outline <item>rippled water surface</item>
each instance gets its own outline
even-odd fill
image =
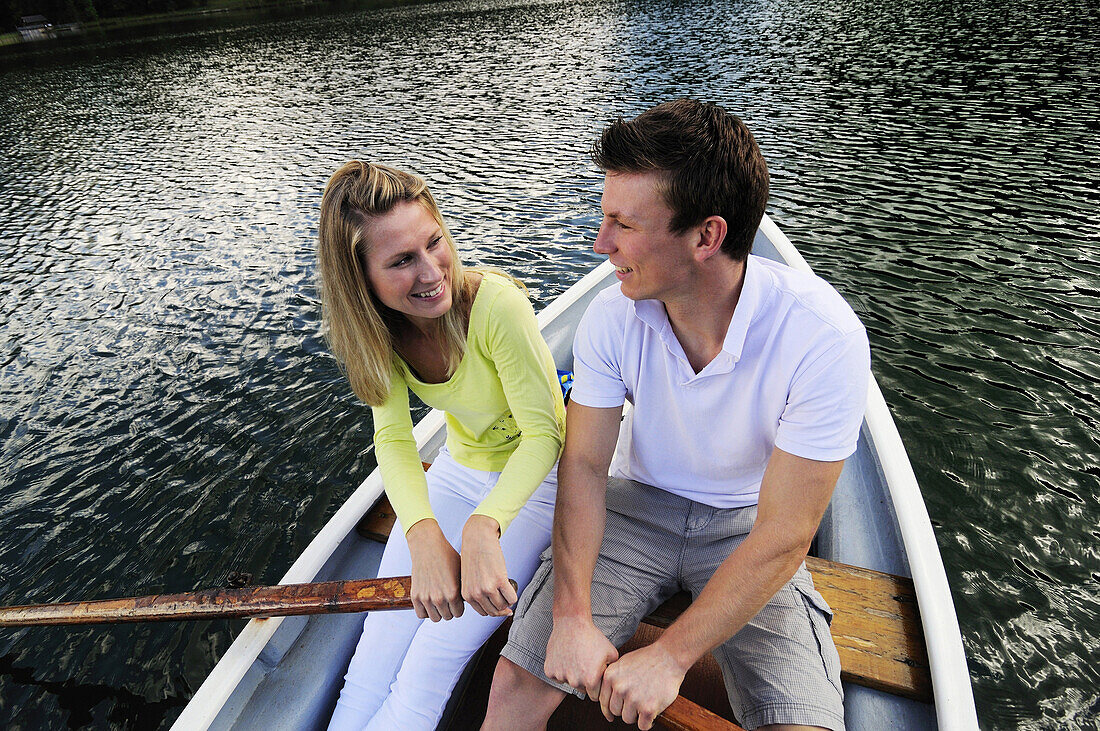
[[[1100,436],[1100,171],[1096,164],[1100,106],[1098,10],[1086,0],[867,1],[519,2],[475,0],[340,12],[172,34],[147,42],[96,41],[67,55],[4,60],[0,86],[0,603],[11,604],[187,590],[221,584],[233,570],[273,584],[374,463],[368,410],[356,403],[319,337],[313,249],[320,193],[329,173],[349,157],[364,157],[410,167],[428,176],[467,259],[519,273],[541,308],[599,261],[590,249],[601,182],[585,153],[603,123],[679,94],[720,101],[751,124],[772,167],[771,213],[815,268],[846,295],[870,329],[875,370],[914,461],[953,585],[983,728],[1096,728],[1100,714]],[[81,727],[148,728],[172,721],[244,623],[197,622],[72,630],[38,629],[0,633],[0,726],[13,729]]]

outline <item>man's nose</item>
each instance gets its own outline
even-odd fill
[[[612,241],[612,237],[609,231],[609,227],[605,224],[601,224],[596,238],[593,243],[593,249],[595,253],[609,255],[615,251],[615,247]]]

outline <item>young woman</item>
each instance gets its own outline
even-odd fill
[[[386,492],[399,520],[381,558],[378,576],[411,575],[414,612],[369,613],[329,729],[434,729],[464,665],[506,616],[517,597],[507,578],[514,578],[522,589],[537,567],[539,554],[549,543],[556,484],[553,469],[564,439],[564,405],[552,358],[540,334],[531,305],[514,280],[496,272],[464,269],[433,197],[420,177],[380,165],[351,161],[333,174],[324,193],[318,230],[323,310],[330,348],[343,365],[355,393],[373,409],[375,450]],[[410,389],[427,404],[446,412],[447,442],[425,475],[413,437],[408,394]],[[463,599],[475,610],[464,613]]]

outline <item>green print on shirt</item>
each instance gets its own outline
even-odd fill
[[[509,413],[502,417],[491,427],[491,431],[500,432],[505,441],[510,441],[520,436],[521,432],[518,427],[512,414]]]

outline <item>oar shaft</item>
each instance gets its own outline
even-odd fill
[[[707,709],[682,696],[678,696],[656,719],[656,726],[671,731],[746,731],[742,728]]]
[[[48,625],[63,625],[226,618],[261,617],[389,610],[413,608],[410,597],[411,577],[397,577],[285,585],[250,587],[235,589],[213,589],[177,594],[0,608],[0,627]]]

